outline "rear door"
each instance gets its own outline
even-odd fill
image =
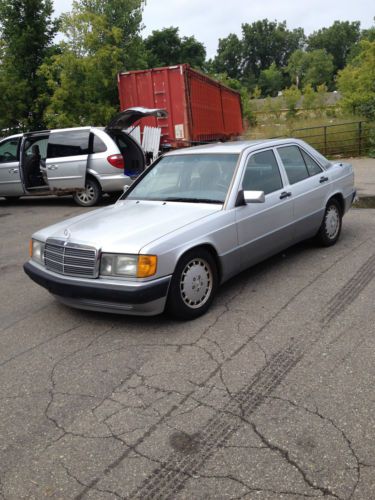
[[[326,202],[329,190],[329,174],[305,151],[297,145],[289,145],[276,148],[286,172],[289,183],[287,190],[292,193],[293,202],[294,218],[295,222],[293,239],[296,241],[312,236],[318,231],[323,217]]]
[[[49,186],[52,191],[59,190],[67,190],[84,189],[85,185],[89,148],[90,127],[85,129],[57,130],[51,132],[48,142],[46,164],[46,172]]]
[[[21,139],[19,136],[2,140],[0,143],[0,196],[19,196],[25,193],[24,192],[20,174],[19,157],[19,144]]]
[[[293,204],[291,195],[284,187],[284,180],[274,153],[272,149],[252,153],[247,159],[241,187],[245,191],[265,191],[265,203],[250,203],[236,208],[236,216],[241,258],[241,267],[245,268],[289,246],[292,240]]]

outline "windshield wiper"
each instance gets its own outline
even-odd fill
[[[197,203],[206,203],[221,204],[225,203],[221,200],[210,199],[202,198],[196,198],[176,197],[169,197],[163,200],[164,201],[178,202]]]

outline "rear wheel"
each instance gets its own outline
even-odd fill
[[[323,220],[320,228],[316,238],[318,242],[323,246],[330,246],[335,244],[339,238],[341,232],[342,222],[342,217],[341,208],[339,204],[336,199],[331,199],[327,204]]]
[[[187,320],[194,319],[205,313],[209,308],[213,300],[218,284],[218,274],[215,261],[210,252],[202,248],[198,248],[187,253],[181,258],[177,265],[173,275],[169,291],[167,305],[167,311],[173,316],[178,319]]]
[[[101,188],[97,181],[91,178],[87,178],[86,181],[85,190],[77,192],[73,195],[74,200],[79,206],[88,207],[96,205],[99,201],[102,193]]]

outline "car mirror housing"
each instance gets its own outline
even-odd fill
[[[265,201],[265,195],[264,191],[243,191],[244,199],[245,203],[264,203]]]

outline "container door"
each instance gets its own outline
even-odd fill
[[[73,129],[65,131],[52,131],[49,138],[47,151],[46,168],[47,177],[49,186],[52,191],[66,191],[78,189],[84,189],[85,185],[87,164],[89,151],[89,144],[90,128],[85,129]]]
[[[4,139],[0,144],[0,196],[19,196],[25,193],[23,187],[21,180],[19,162],[19,147],[20,137]]]

